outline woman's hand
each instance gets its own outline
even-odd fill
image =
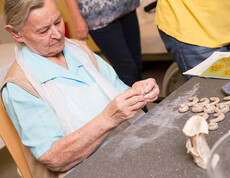
[[[145,97],[141,94],[140,90],[138,90],[134,88],[129,88],[123,93],[115,97],[113,101],[109,104],[107,106],[103,111],[102,113],[104,116],[106,118],[111,121],[116,126],[117,126],[124,121],[128,120],[133,118],[138,111],[145,106]]]
[[[87,39],[88,39],[88,27],[85,21],[82,16],[78,16],[77,20],[73,21],[73,25],[74,33],[76,37],[82,40]]]
[[[144,96],[145,100],[146,103],[150,103],[156,100],[157,100],[159,93],[160,92],[159,87],[156,82],[155,79],[151,78],[148,79],[136,82],[133,84],[132,88],[136,88],[135,89],[140,91],[143,96]]]
[[[80,11],[78,5],[77,1],[71,0],[65,0],[65,2],[69,11],[72,21],[73,25],[74,33],[76,37],[83,40],[84,39],[88,39],[88,28],[87,24],[82,16]]]
[[[128,89],[123,93],[115,97],[113,101],[109,104],[107,106],[103,111],[102,113],[107,120],[112,121],[113,124],[116,124],[113,126],[117,126],[124,121],[131,119],[135,116],[136,113],[148,103],[155,101],[158,97],[159,93],[159,88],[154,79],[150,78],[145,80],[144,80],[134,83],[132,87]]]

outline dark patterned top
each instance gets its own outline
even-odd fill
[[[132,11],[138,7],[139,5],[139,0],[76,0],[77,2],[82,15],[88,26],[89,30],[95,30],[104,27],[114,20]]]

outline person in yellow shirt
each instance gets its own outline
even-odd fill
[[[174,61],[176,61],[180,70],[182,73],[194,67],[207,58],[215,51],[230,51],[230,18],[228,18],[229,13],[230,9],[230,1],[222,0],[217,1],[207,0],[203,1],[195,0],[158,0],[157,4],[155,22],[158,27],[160,35],[164,43],[167,50],[171,55]],[[185,76],[186,80],[190,79],[192,76]]]

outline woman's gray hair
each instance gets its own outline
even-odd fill
[[[5,24],[13,26],[16,30],[20,30],[23,26],[31,10],[41,7],[44,5],[45,0],[5,0],[4,8],[4,12]]]

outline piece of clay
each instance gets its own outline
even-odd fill
[[[207,104],[204,108],[204,112],[207,113],[214,113],[215,111],[215,107],[216,109],[215,104],[212,104],[211,103]]]
[[[202,112],[204,108],[204,105],[201,103],[196,103],[192,106],[192,110],[191,108],[192,112]]]
[[[216,122],[219,122],[225,119],[225,115],[222,113],[216,113],[212,116],[216,117],[216,119],[211,119],[209,124],[208,125],[208,129],[211,130],[216,130],[218,127],[218,123]]]
[[[214,101],[209,104],[214,105],[220,102],[220,98],[216,97],[212,97],[211,96],[210,101]]]
[[[200,101],[200,103],[204,105],[204,106],[208,104],[209,104],[210,100],[207,98],[201,98]]]
[[[180,112],[185,112],[189,110],[189,107],[187,103],[183,104],[181,104],[178,110]]]
[[[208,113],[202,112],[203,113],[198,113],[197,116],[201,116],[202,117],[206,120],[208,119],[209,115]]]
[[[219,122],[225,119],[225,115],[222,113],[215,113],[213,116],[217,118],[215,119],[210,120],[210,122]]]
[[[224,103],[220,103],[216,105],[218,106],[216,107],[215,108],[215,112],[220,113],[227,113],[229,110],[229,105],[227,105]]]
[[[194,159],[194,162],[200,167],[204,169],[208,168],[207,167],[208,155],[209,157],[210,150],[205,138],[204,134],[208,134],[208,125],[205,119],[205,118],[195,115],[197,116],[193,116],[187,120],[183,129],[184,134],[188,137],[186,144],[187,152],[187,153],[191,153]]]
[[[226,96],[228,97],[224,97],[223,100],[228,101],[223,103],[229,105],[230,105],[230,96]]]
[[[191,97],[190,96],[189,101],[192,101],[188,103],[188,106],[192,106],[197,103],[199,102],[199,101],[198,97]]]
[[[218,129],[218,124],[215,122],[210,122],[208,125],[208,129],[210,130],[214,130]]]
[[[230,108],[230,96],[226,96],[228,97],[224,97],[223,100],[227,102],[222,102],[217,104],[217,106],[219,106],[228,105]]]

